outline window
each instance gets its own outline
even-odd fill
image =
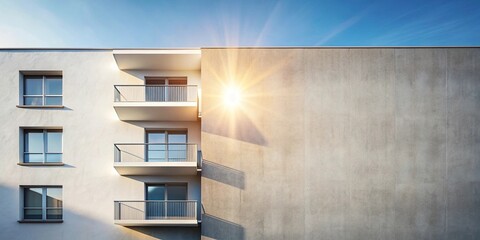
[[[24,154],[23,163],[62,163],[62,130],[56,129],[24,129]]]
[[[62,76],[51,75],[24,75],[23,80],[23,104],[31,106],[58,106],[62,105]]]
[[[179,217],[188,216],[189,209],[186,203],[188,193],[187,192],[187,184],[181,183],[170,183],[166,184],[147,184],[146,187],[146,219],[161,219],[167,217]]]
[[[54,187],[30,186],[28,187],[22,187],[23,191],[23,220],[43,221],[56,220],[63,220],[63,208],[62,191],[62,187],[58,186]]]
[[[181,183],[169,183],[165,184],[148,184],[146,185],[147,191],[147,195],[146,193],[147,200],[187,200],[187,184]]]
[[[146,140],[147,144],[146,159],[147,162],[183,162],[187,161],[188,150],[187,141],[187,131],[161,130],[146,130]]]

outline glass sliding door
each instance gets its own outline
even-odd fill
[[[149,162],[164,162],[168,160],[167,157],[166,135],[166,131],[147,131],[147,137],[146,135],[147,144],[146,161]]]
[[[188,92],[187,91],[187,79],[183,77],[176,77],[174,78],[169,78],[168,81],[168,88],[167,97],[168,101],[175,102],[182,102],[187,101],[188,97],[187,96]]]
[[[167,141],[169,143],[168,148],[168,157],[169,161],[174,162],[186,162],[187,160],[187,134],[184,132],[169,132]]]
[[[187,184],[181,183],[168,183],[166,184],[148,184],[146,187],[146,200],[147,198],[146,207],[146,219],[178,218],[186,216],[187,212],[187,206],[185,200],[187,200]]]
[[[166,205],[165,201],[166,193],[165,185],[147,185],[146,204],[146,219],[157,219],[164,218],[166,211]]]
[[[167,207],[167,216],[170,218],[181,218],[187,216],[187,203],[184,201],[187,200],[187,185],[185,184],[168,184],[167,187],[167,197],[169,201],[168,200]]]
[[[145,158],[147,162],[182,162],[187,161],[187,131],[157,130],[148,130],[146,133],[147,149]]]
[[[145,101],[156,102],[178,102],[187,101],[187,77],[148,77],[148,75],[145,79]]]
[[[145,83],[145,101],[150,102],[162,102],[166,101],[166,86],[165,86],[167,81],[165,78],[151,77],[146,77]]]

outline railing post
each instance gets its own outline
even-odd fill
[[[164,203],[164,216],[165,214],[164,218],[167,219],[168,217],[168,208],[167,204],[168,206],[168,201],[165,200]]]
[[[115,143],[114,145],[114,162],[121,162],[121,152],[117,145]]]
[[[203,159],[202,154],[202,152],[196,149],[197,157],[197,166],[200,170],[202,167],[202,157]]]
[[[169,155],[169,144],[165,144],[165,150],[166,148],[165,154],[167,163],[168,162],[170,162]]]
[[[114,211],[115,220],[121,220],[121,206],[120,202],[114,201],[114,209],[115,213]]]
[[[116,86],[114,86],[114,102],[119,102],[120,100],[120,95],[118,90]]]
[[[197,210],[198,212],[197,205],[197,201],[195,201],[194,204],[194,214],[196,220],[197,218]]]

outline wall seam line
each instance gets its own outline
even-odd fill
[[[445,50],[445,104],[445,121],[446,119],[445,126],[445,169],[444,190],[444,211],[445,217],[444,236],[447,236],[448,232],[448,206],[447,208],[448,202],[448,50]]]
[[[396,167],[397,161],[396,145],[397,135],[396,136],[397,130],[397,118],[396,114],[397,110],[396,94],[397,94],[396,90],[397,74],[397,61],[396,49],[394,49],[394,79],[394,85],[393,83],[394,93],[393,100],[394,108],[393,113],[394,111],[394,141],[393,145],[394,149],[393,148],[394,158],[394,167]],[[396,194],[397,178],[395,174],[394,178],[393,195],[394,193],[393,206],[393,228],[394,239],[396,239],[396,209]]]

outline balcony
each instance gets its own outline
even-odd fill
[[[160,143],[123,143],[121,144],[115,144],[115,152],[114,167],[120,175],[196,175],[198,170],[196,170],[201,168],[201,160],[198,153],[196,144],[178,144],[172,143],[168,144]]]
[[[197,86],[191,85],[129,85],[114,85],[114,107],[120,120],[129,121],[197,121],[199,116],[198,109],[198,90]]]
[[[146,200],[142,201],[114,201],[115,215],[114,223],[123,226],[198,226],[197,213],[197,200],[170,200],[166,201],[156,200]]]

